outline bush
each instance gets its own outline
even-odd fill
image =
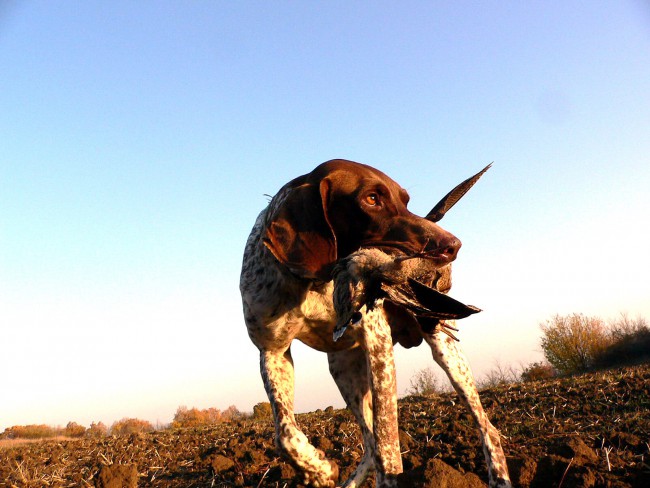
[[[240,420],[246,418],[246,414],[240,411],[233,405],[232,405],[222,412],[222,421],[226,422],[230,422]]]
[[[32,424],[31,425],[19,426],[13,426],[6,429],[5,430],[2,436],[7,439],[15,439],[19,438],[24,439],[38,439],[51,438],[57,436],[57,430],[49,426],[41,424],[40,425]]]
[[[134,433],[150,432],[154,430],[152,425],[149,421],[143,420],[130,418],[125,418],[121,420],[114,423],[111,427],[111,434],[116,435],[126,435]]]
[[[72,437],[83,437],[86,431],[86,428],[80,425],[75,422],[69,422],[63,432],[65,436]]]
[[[262,420],[269,419],[273,418],[273,415],[271,405],[269,402],[260,402],[253,407],[253,418],[257,420]]]
[[[410,387],[407,392],[408,394],[415,395],[431,395],[440,393],[445,390],[440,384],[432,368],[428,367],[420,370],[414,374],[410,381]]]
[[[92,422],[90,426],[86,432],[86,436],[94,438],[100,438],[106,436],[108,432],[108,427],[101,422],[98,423]]]
[[[642,318],[631,320],[623,313],[618,320],[614,321],[610,324],[611,345],[597,355],[594,365],[598,368],[609,368],[619,366],[633,365],[650,362],[650,328],[646,320]]]
[[[583,372],[592,368],[595,364],[596,357],[612,344],[612,340],[603,320],[597,317],[587,317],[581,314],[574,314],[566,316],[556,315],[550,320],[540,326],[544,334],[541,340],[541,346],[548,362],[561,374],[567,375]]]
[[[531,364],[523,370],[520,376],[521,380],[525,382],[529,382],[542,380],[554,378],[556,376],[556,372],[554,368],[549,364],[545,362],[536,362]]]
[[[188,409],[186,406],[180,406],[177,410],[171,425],[174,428],[181,428],[196,427],[216,424],[222,422],[222,414],[217,408],[210,408],[202,410],[195,408]]]
[[[490,371],[486,373],[476,382],[479,389],[484,389],[506,384],[516,383],[520,378],[520,374],[517,368],[512,366],[504,366],[497,361],[494,367]]]
[[[234,405],[223,411],[223,412],[215,408],[201,409],[194,408],[189,409],[185,406],[179,406],[171,424],[171,428],[180,428],[197,427],[213,425],[223,422],[234,421],[245,417]]]
[[[609,325],[612,336],[615,342],[618,341],[623,341],[636,336],[650,333],[650,326],[645,318],[639,317],[633,320],[629,318],[626,313],[622,313],[617,320],[611,321]]]

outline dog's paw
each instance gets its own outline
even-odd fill
[[[303,472],[303,481],[305,485],[315,488],[335,488],[339,477],[339,467],[334,461],[328,460],[324,460],[323,469],[316,472]]]

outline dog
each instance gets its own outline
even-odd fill
[[[245,246],[240,282],[244,316],[250,339],[259,350],[261,375],[274,415],[276,443],[279,450],[303,478],[304,483],[316,487],[334,487],[338,479],[338,466],[312,445],[298,427],[294,415],[294,373],[290,347],[294,338],[327,355],[330,371],[345,401],[360,425],[364,441],[364,456],[343,487],[359,487],[374,469],[377,486],[393,486],[401,467],[399,452],[390,454],[390,462],[382,459],[376,436],[377,424],[387,425],[396,437],[396,414],[383,419],[385,395],[376,396],[374,406],[369,363],[375,358],[366,356],[367,346],[358,334],[343,334],[334,339],[337,317],[333,297],[335,268],[341,261],[363,248],[391,249],[405,255],[426,255],[427,261],[440,268],[448,266],[457,256],[462,242],[436,223],[489,167],[455,188],[423,219],[407,210],[409,195],[400,185],[376,168],[346,160],[332,160],[321,164],[309,173],[294,179],[282,187],[258,217]],[[421,337],[430,347],[434,359],[443,369],[475,420],[481,437],[491,487],[507,487],[511,485],[498,431],[491,424],[481,404],[468,362],[454,339],[439,328],[428,333],[422,330]],[[381,304],[363,312],[371,334],[365,338],[373,342],[372,329],[378,334],[388,333],[382,325],[390,323],[390,329],[400,330],[400,313],[388,315]]]

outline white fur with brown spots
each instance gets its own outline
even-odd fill
[[[312,445],[298,427],[294,415],[294,373],[290,347],[294,338],[327,354],[330,371],[344,399],[359,423],[364,441],[364,454],[356,470],[342,486],[359,487],[372,470],[376,471],[377,486],[392,486],[402,468],[397,435],[397,412],[391,332],[395,330],[380,299],[373,307],[363,309],[355,331],[347,332],[335,341],[333,335],[337,320],[333,297],[333,272],[337,263],[362,247],[387,247],[408,253],[425,253],[429,263],[442,268],[454,260],[460,246],[458,239],[429,220],[414,215],[407,210],[408,195],[398,184],[376,169],[350,161],[336,160],[321,164],[313,171],[286,184],[260,214],[246,244],[240,282],[244,315],[250,338],[259,349],[261,374],[273,410],[278,448],[309,485],[316,487],[334,487],[338,479],[338,467]],[[468,364],[456,343],[438,329],[430,333],[422,332],[421,336],[431,348],[434,358],[443,368],[476,420],[482,439],[492,487],[511,487],[498,434],[483,411]],[[437,207],[441,216],[454,202]]]

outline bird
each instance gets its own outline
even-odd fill
[[[477,306],[467,305],[447,295],[451,285],[451,265],[440,267],[424,254],[407,254],[399,250],[370,247],[361,249],[338,262],[334,272],[334,307],[337,314],[337,320],[333,333],[333,341],[338,341],[350,326],[357,324],[362,318],[362,308],[372,309],[381,299],[390,326],[394,341],[407,348],[419,345],[423,339],[422,334],[430,334],[439,329],[454,339],[459,340],[453,333],[458,330],[447,321],[465,318],[481,311]]]

